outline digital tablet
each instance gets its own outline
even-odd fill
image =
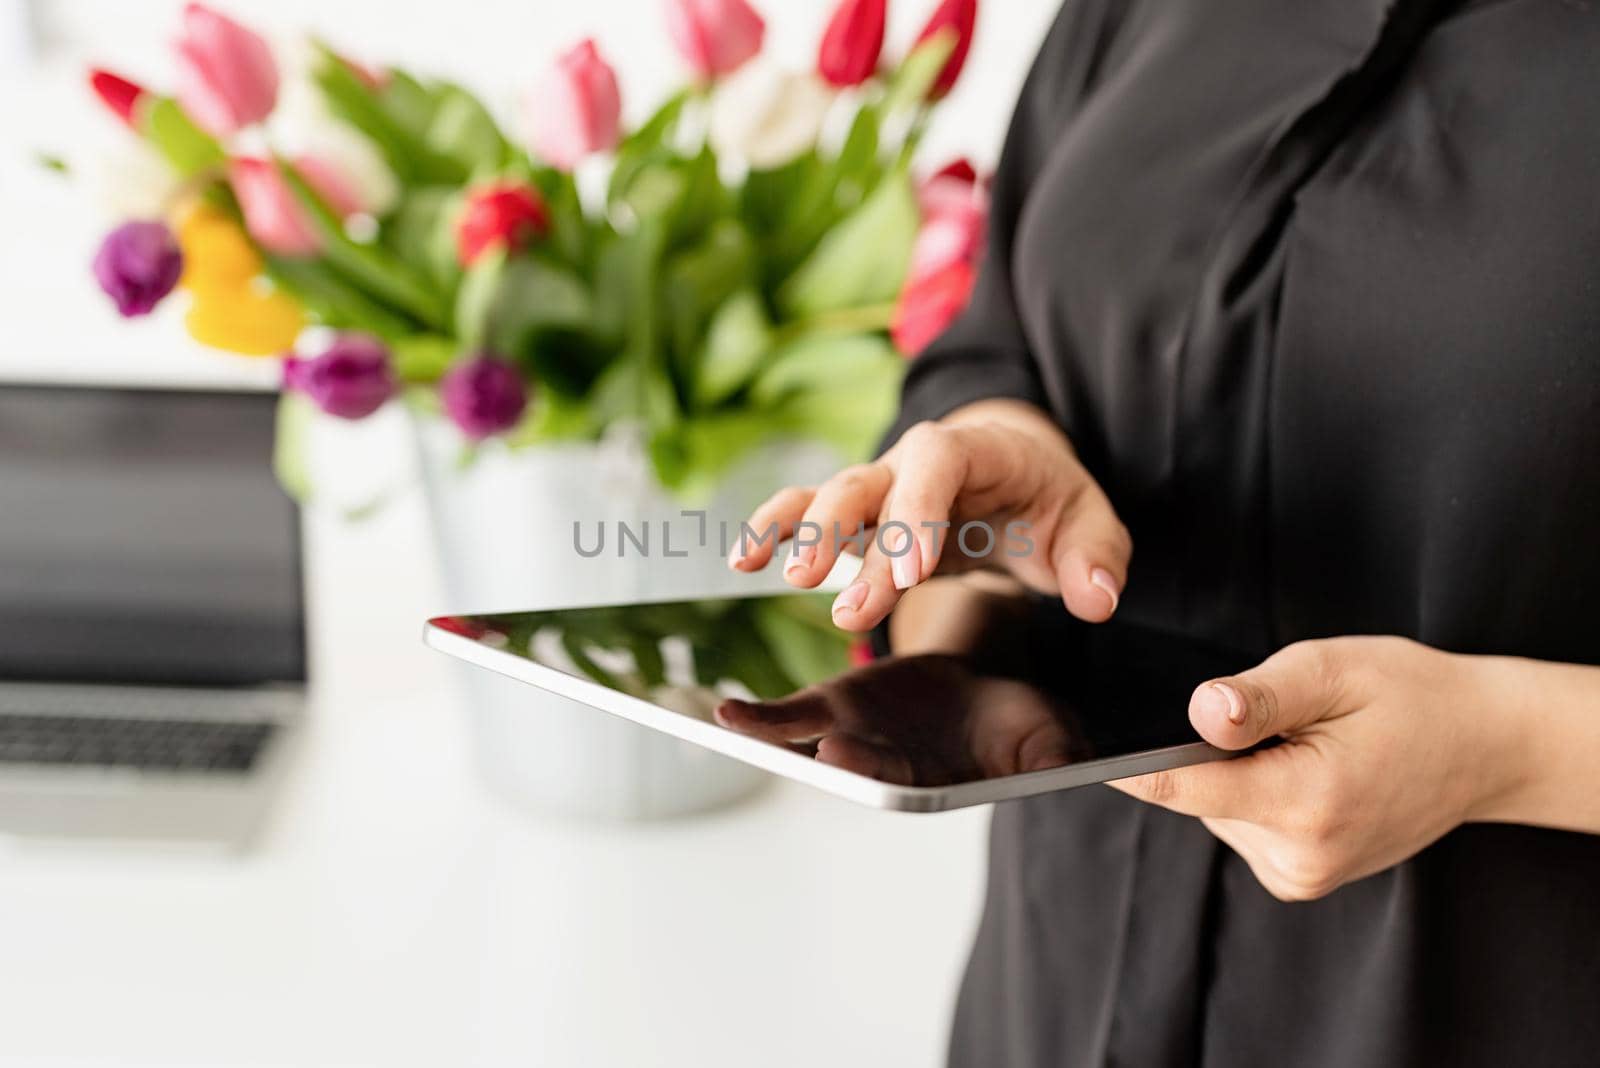
[[[424,640],[441,652],[769,771],[869,806],[925,813],[1012,799],[1230,756],[1202,742],[1187,720],[1187,703],[1196,684],[1246,668],[1249,658],[1118,623],[1093,626],[1072,620],[1056,600],[1034,599],[987,622],[983,638],[961,653],[875,656],[864,639],[835,629],[829,617],[830,596],[797,593],[711,600],[627,604],[522,613],[441,617],[428,622]]]

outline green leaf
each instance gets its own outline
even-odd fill
[[[462,272],[458,258],[455,225],[462,200],[460,190],[454,187],[428,186],[419,188],[407,194],[384,229],[384,241],[399,259],[422,272],[441,296],[451,294],[460,283]]]
[[[588,292],[582,281],[566,270],[533,257],[517,256],[506,261],[497,273],[481,327],[480,344],[506,356],[522,356],[538,333],[553,330],[577,330],[587,327],[593,313]]]
[[[814,612],[808,615],[788,610],[787,601],[815,599],[785,598],[759,599],[752,606],[755,627],[797,690],[837,676],[849,668],[849,637],[832,625],[827,617],[817,620]]]
[[[795,392],[785,397],[771,412],[773,425],[795,435],[828,443],[838,451],[845,462],[853,462],[869,457],[896,414],[904,365],[897,357],[895,362],[884,361],[861,371],[851,380],[824,388]]]
[[[838,310],[893,301],[901,288],[920,223],[920,216],[909,175],[901,169],[885,177],[868,198],[828,233],[784,285],[779,295],[780,306],[791,315],[802,318]]]
[[[455,332],[464,351],[484,349],[490,333],[490,322],[498,297],[508,260],[507,250],[502,246],[487,249],[467,268],[457,292],[454,314]]]
[[[433,152],[456,162],[468,173],[492,171],[501,167],[508,157],[509,147],[498,126],[481,102],[461,88],[446,84],[436,90],[437,110],[427,132],[425,143]]]
[[[618,157],[641,153],[650,153],[668,142],[691,94],[691,90],[684,89],[670,97],[636,130],[623,139],[618,148]]]
[[[882,107],[886,115],[923,105],[939,76],[959,43],[959,35],[954,28],[948,28],[932,36],[912,50],[895,73]]]
[[[881,132],[881,117],[877,107],[864,106],[858,111],[834,164],[834,168],[840,178],[858,182],[865,188],[875,181],[879,167],[878,155]]]
[[[513,449],[557,440],[582,439],[592,437],[596,431],[591,406],[585,399],[570,397],[549,389],[541,388],[535,392],[527,414],[519,425],[507,435],[507,442]]]
[[[273,468],[276,478],[287,494],[298,503],[306,503],[311,499],[312,489],[308,457],[308,441],[311,423],[316,412],[309,399],[298,393],[284,392],[280,397],[277,408]]]
[[[327,47],[317,44],[318,56],[312,68],[312,77],[332,113],[357,128],[375,143],[403,184],[461,184],[471,172],[463,163],[430,147],[426,138],[439,106],[432,92],[402,71],[391,70],[385,86],[375,90],[366,84]]]
[[[716,312],[709,325],[705,342],[696,361],[691,394],[697,408],[710,408],[729,398],[749,382],[771,344],[773,333],[763,301],[753,289],[745,288],[728,298]]]
[[[801,193],[814,179],[825,164],[813,148],[778,168],[750,171],[739,193],[739,209],[748,226],[758,234],[774,233],[789,224],[795,213],[795,204]]]
[[[269,276],[302,303],[320,324],[336,329],[352,329],[366,331],[392,342],[414,335],[416,328],[414,321],[401,312],[370,296],[320,260],[267,257]]]
[[[669,243],[675,246],[694,240],[732,210],[732,196],[721,182],[716,156],[708,144],[697,154],[683,163],[686,183],[683,196],[670,222]]]
[[[785,430],[768,411],[736,410],[688,418],[674,426],[662,430],[652,437],[649,448],[653,468],[662,485],[688,500],[704,500],[714,493],[721,478],[734,464],[758,445]]]
[[[327,48],[318,45],[316,58],[312,66],[312,78],[330,112],[358,129],[377,145],[392,171],[405,183],[420,179],[425,169],[417,141],[386,110],[379,96],[358,78],[348,66]]]
[[[715,156],[708,147],[693,157],[685,158],[664,149],[619,159],[608,192],[608,202],[613,209],[621,207],[640,221],[648,220],[664,226],[669,247],[677,247],[694,240],[730,208],[731,197],[719,178]]]
[[[226,153],[217,141],[194,124],[174,99],[158,98],[153,100],[142,110],[142,133],[182,178],[190,178],[226,164]]]
[[[540,189],[544,197],[550,220],[550,229],[544,246],[573,267],[587,272],[592,260],[593,229],[585,216],[580,196],[572,176],[558,172],[543,172],[538,175]]]
[[[789,344],[773,355],[751,386],[751,401],[760,406],[773,406],[788,395],[808,390],[827,390],[842,387],[853,388],[864,379],[874,379],[885,366],[898,368],[902,362],[890,341],[879,332],[851,335],[825,334],[806,337]]]
[[[391,345],[397,375],[402,381],[410,383],[432,383],[441,379],[462,349],[459,342],[452,338],[435,335],[421,334],[392,340]]]
[[[754,626],[730,626],[719,635],[724,677],[736,679],[750,689],[759,699],[772,700],[792,694],[796,688],[793,680],[775,656],[771,647],[760,635]]]
[[[682,413],[666,365],[659,338],[661,321],[657,280],[666,237],[665,226],[658,220],[645,219],[632,232],[617,235],[603,246],[596,269],[594,325],[599,336],[621,346],[620,354],[598,379],[592,392],[597,427],[604,427],[617,419],[640,420],[655,430],[673,425]]]
[[[754,245],[742,224],[735,219],[725,218],[713,225],[700,243],[668,259],[662,272],[663,307],[669,344],[684,382],[693,380],[692,361],[698,351],[706,325],[714,311],[753,275],[755,255]]]
[[[404,70],[389,68],[386,79],[375,95],[388,123],[421,142],[438,109],[437,97],[424,85]]]
[[[636,691],[635,687],[626,685],[599,666],[590,656],[579,635],[570,630],[565,630],[561,636],[561,643],[565,651],[575,665],[593,680],[611,689],[632,693]]]
[[[444,301],[408,265],[380,246],[356,243],[346,234],[341,221],[291,165],[280,161],[277,166],[321,239],[323,259],[352,282],[370,291],[379,299],[404,310],[426,326],[440,331],[447,327]]]

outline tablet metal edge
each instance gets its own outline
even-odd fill
[[[940,787],[916,787],[886,783],[822,763],[810,757],[657,706],[649,702],[557,670],[444,629],[431,620],[424,627],[424,643],[439,652],[642,725],[765,770],[864,805],[901,812],[930,813],[991,803],[1237,756],[1202,741],[1038,771]]]

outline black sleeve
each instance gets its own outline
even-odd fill
[[[903,389],[900,414],[883,442],[886,449],[914,422],[939,418],[968,403],[996,397],[1016,398],[1047,408],[1046,396],[1017,313],[1011,266],[1018,225],[1029,192],[1063,123],[1085,98],[1129,0],[1067,0],[1046,37],[1020,95],[993,182],[987,249],[969,306],[950,328],[911,364]]]

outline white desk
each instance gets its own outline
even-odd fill
[[[562,824],[511,813],[483,795],[474,779],[445,661],[419,646],[418,621],[437,604],[419,509],[413,497],[366,524],[313,521],[311,570],[319,679],[313,732],[262,848],[242,860],[0,844],[0,1065],[9,1066],[538,1066],[544,1068],[931,1066],[940,1063],[948,1017],[981,897],[983,811],[924,817],[872,812],[798,788],[775,788],[746,806],[688,822],[626,827]]]

